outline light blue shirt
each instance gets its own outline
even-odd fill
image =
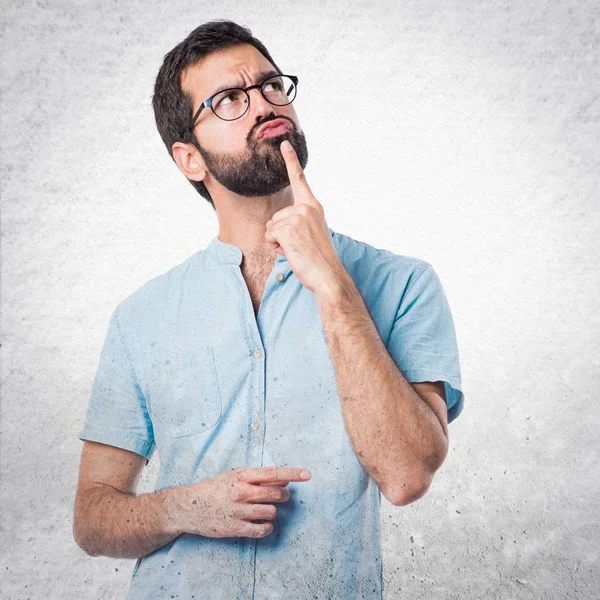
[[[241,270],[242,250],[215,237],[209,245],[163,274],[152,279],[119,303],[112,314],[91,393],[86,422],[78,437],[124,448],[148,458],[157,450],[161,461],[155,489],[188,485],[235,467],[276,465],[307,468],[313,476],[308,482],[289,482],[290,501],[275,504],[274,530],[264,538],[214,538],[185,533],[135,562],[127,600],[162,598],[243,600],[286,599],[382,599],[383,591],[380,534],[380,490],[359,462],[345,428],[333,366],[314,294],[300,284],[284,256],[278,254],[265,288],[257,318]],[[455,329],[447,299],[433,265],[421,259],[392,253],[330,230],[337,253],[362,295],[388,352],[409,382],[444,381],[450,423],[461,413],[464,402]]]

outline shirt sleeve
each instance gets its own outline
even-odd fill
[[[387,347],[389,353],[408,382],[437,381],[444,381],[449,423],[456,419],[463,410],[464,396],[462,389],[460,363],[454,324],[447,298],[440,280],[432,265],[428,264],[410,281],[398,307]]]
[[[78,435],[79,439],[99,442],[132,451],[150,459],[155,449],[153,428],[146,405],[146,401],[135,373],[121,328],[117,306],[111,315],[108,330],[101,352],[88,406],[87,414],[84,426]]]

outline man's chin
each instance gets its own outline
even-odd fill
[[[262,138],[258,140],[257,148],[263,151],[271,149],[280,151],[280,144],[286,139],[290,141],[287,135],[283,134],[274,137],[268,138]]]
[[[224,187],[230,191],[240,196],[250,198],[268,196],[279,192],[289,185],[289,180],[286,173],[276,181],[272,180],[263,183],[263,185],[258,185],[257,181],[260,177],[259,175],[251,180],[241,181],[226,181],[215,178]]]

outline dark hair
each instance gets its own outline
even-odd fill
[[[165,55],[155,82],[152,101],[157,129],[171,157],[174,161],[172,147],[175,142],[191,143],[200,150],[196,137],[189,128],[193,107],[191,97],[181,89],[181,75],[186,68],[198,62],[211,53],[237,44],[246,43],[252,45],[267,58],[278,72],[282,72],[273,60],[265,46],[253,36],[250,30],[226,19],[219,19],[204,23],[196,28],[181,42]],[[188,179],[198,193],[202,196],[215,208],[213,201],[203,182]]]

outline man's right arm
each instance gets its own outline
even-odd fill
[[[143,456],[123,449],[85,440],[82,454],[78,486],[74,510],[73,534],[76,542],[90,556],[108,556],[118,558],[139,558],[168,543],[182,533],[169,512],[177,501],[180,488],[169,488],[146,494],[135,494],[139,477],[147,461]]]
[[[140,558],[165,545],[182,533],[188,533],[210,537],[264,537],[273,531],[272,520],[276,518],[277,510],[275,504],[290,500],[290,490],[286,488],[289,482],[305,482],[312,476],[301,468],[272,466],[254,467],[235,467],[189,485],[163,489],[156,492],[136,495],[137,482],[147,460],[142,455],[120,448],[86,440],[82,454],[78,488],[75,503],[73,533],[76,543],[89,555],[122,558]]]

